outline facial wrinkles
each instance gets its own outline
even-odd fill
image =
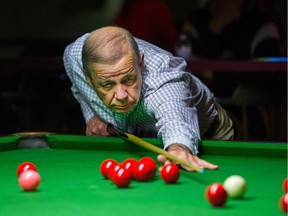
[[[111,100],[108,103],[109,107],[114,110],[118,112],[126,112],[131,110],[137,104],[138,100],[139,90],[138,85],[139,87],[139,78],[137,77],[135,78],[136,75],[135,72],[132,72],[132,76],[133,75],[135,80],[132,85],[125,85],[126,76],[123,76],[123,78],[121,78],[120,85],[119,83],[115,90],[116,91],[112,91],[110,97],[111,98],[108,97],[106,98]]]
[[[99,73],[94,76],[94,81],[95,79],[97,83],[103,83],[107,81],[112,81],[117,79],[118,77],[120,81],[123,77],[131,72],[132,72],[133,68],[134,67],[129,67],[131,68],[126,68],[121,71],[118,70],[117,72],[109,71],[110,72]]]
[[[96,71],[92,75],[95,80],[99,80],[104,81],[110,78],[120,76],[133,70],[133,64],[134,62],[132,54],[131,56],[130,54],[128,58],[126,57],[125,59],[125,56],[116,63],[114,65],[102,64],[97,63],[97,64],[92,65],[92,71]]]
[[[138,95],[138,90],[137,86],[139,86],[138,82],[139,76],[136,80],[131,86],[126,86],[125,83],[126,82],[122,83],[126,76],[130,73],[135,76],[138,71],[133,72],[134,68],[134,60],[132,55],[128,56],[130,57],[123,58],[114,65],[98,64],[94,64],[92,67],[93,71],[97,71],[98,72],[93,74],[93,80],[99,96],[108,107],[111,108],[119,106],[137,102],[137,98],[134,97]],[[122,100],[117,99],[114,94],[115,88],[119,88],[118,87],[122,88],[123,86],[128,96]],[[105,82],[112,83],[113,87],[111,90],[106,90],[101,87]]]
[[[117,107],[130,104],[130,105],[136,102],[138,100],[135,98],[135,94],[137,90],[137,85],[138,79],[137,75],[135,71],[133,71],[133,67],[131,67],[127,72],[122,74],[120,77],[119,82],[115,88],[115,91],[111,92],[113,93],[113,97],[111,99],[110,103],[109,103],[112,107],[115,106]],[[134,81],[131,85],[127,85],[126,82],[127,77],[129,77],[129,75],[133,76],[135,80]],[[124,97],[123,95],[121,96],[120,94],[124,94]]]

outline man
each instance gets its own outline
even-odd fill
[[[169,53],[151,44],[133,37],[127,30],[117,27],[107,26],[96,30],[79,38],[65,49],[64,58],[65,69],[72,82],[72,92],[80,104],[87,124],[86,135],[108,136],[107,123],[111,123],[124,131],[143,137],[157,136],[163,140],[164,149],[175,156],[187,161],[199,168],[217,169],[217,166],[199,158],[197,149],[201,136],[214,139],[233,139],[233,129],[231,121],[224,111],[219,105],[215,106],[213,95],[198,79],[189,73],[185,72],[186,63],[183,59],[174,57]],[[162,165],[172,162],[160,154],[158,159]],[[189,171],[193,170],[183,167]]]

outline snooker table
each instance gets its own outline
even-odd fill
[[[219,170],[206,170],[203,174],[181,170],[180,178],[176,184],[167,184],[161,179],[158,169],[154,179],[148,182],[138,182],[133,180],[128,188],[118,188],[109,180],[103,178],[99,170],[101,162],[108,158],[113,158],[120,162],[131,157],[138,159],[145,156],[150,156],[156,160],[157,154],[117,137],[89,137],[78,135],[47,134],[39,136],[21,136],[17,135],[0,137],[0,182],[1,186],[0,199],[0,215],[8,216],[13,215],[70,216],[83,215],[112,216],[116,215],[137,216],[162,216],[211,215],[215,216],[236,215],[285,215],[279,208],[279,200],[283,192],[282,183],[287,174],[287,143],[244,142],[228,141],[202,141],[200,148],[202,158],[219,165]],[[247,182],[247,191],[243,198],[235,200],[228,199],[224,207],[214,207],[205,200],[204,193],[209,184],[216,182],[223,182],[226,177],[236,174],[243,176]],[[26,160],[35,164],[41,177],[41,184],[35,192],[24,192],[18,184],[16,172],[18,165]],[[143,138],[147,141],[161,148],[163,144],[156,138]]]

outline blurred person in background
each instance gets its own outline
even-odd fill
[[[284,16],[277,12],[272,2],[261,0],[209,0],[203,7],[193,11],[191,14],[183,23],[181,30],[189,38],[192,45],[193,54],[192,59],[252,60],[262,58],[266,61],[270,61],[268,57],[280,57],[287,56],[286,43],[287,45],[287,27]],[[280,139],[274,135],[278,131],[283,131],[284,126],[279,119],[286,119],[287,114],[286,111],[287,93],[286,95],[287,74],[275,71],[271,73],[258,72],[212,71],[193,72],[197,76],[219,97],[237,100],[236,104],[240,104],[249,103],[254,105],[249,111],[250,121],[249,133],[254,134],[254,139],[261,139],[264,137],[259,137],[259,131],[265,130],[265,139],[276,140]],[[279,135],[281,140],[286,137],[284,132],[283,135]],[[276,105],[277,109],[271,108]],[[270,129],[274,130],[273,135]]]
[[[170,11],[164,1],[160,0],[124,0],[122,7],[118,13],[115,18],[115,24],[126,29],[132,33],[136,38],[139,38],[149,42],[169,52],[174,53],[175,47],[178,37],[178,33],[174,24],[172,16]]]
[[[193,48],[193,55],[196,57],[214,59],[250,59],[258,57],[276,57],[284,55],[284,47],[283,43],[286,38],[280,29],[283,25],[280,26],[281,20],[280,16],[276,16],[274,11],[272,11],[272,5],[267,5],[268,3],[258,0],[210,0],[205,7],[193,12],[192,15],[185,20],[182,29],[190,38]]]

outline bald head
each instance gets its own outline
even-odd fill
[[[82,61],[84,70],[90,78],[90,66],[95,63],[108,64],[114,64],[124,56],[130,52],[132,52],[135,57],[135,61],[140,61],[140,56],[139,52],[138,47],[132,35],[126,30],[119,27],[109,26],[98,29],[91,33],[89,37],[85,41],[82,52]]]

